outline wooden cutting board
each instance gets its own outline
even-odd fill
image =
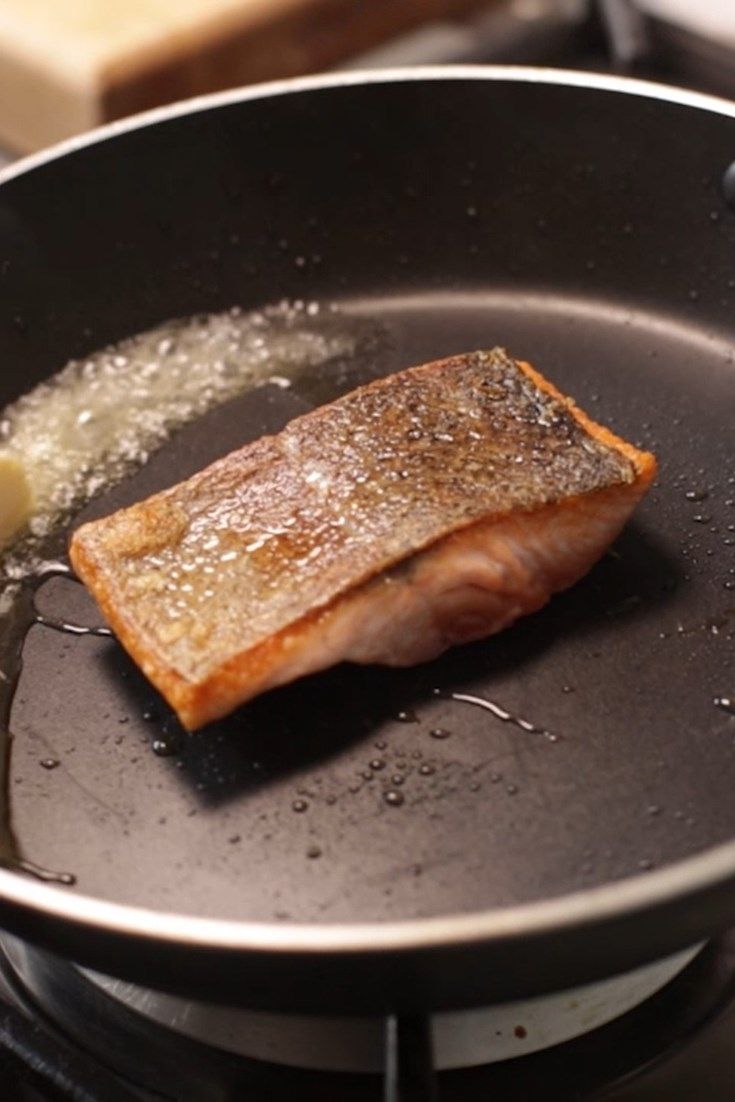
[[[417,24],[480,7],[482,0],[0,0],[0,139],[27,152],[114,118],[200,93],[257,81],[321,70]]]

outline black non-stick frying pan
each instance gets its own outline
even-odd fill
[[[701,939],[735,920],[735,719],[727,705],[735,690],[735,366],[735,221],[722,180],[735,156],[735,107],[722,101],[616,79],[528,70],[468,68],[320,78],[219,95],[114,126],[6,171],[0,187],[0,403],[13,399],[69,359],[171,317],[290,298],[317,300],[368,320],[382,335],[349,364],[349,382],[455,352],[501,344],[530,361],[600,419],[660,456],[660,480],[609,556],[576,588],[504,634],[406,672],[342,667],[264,697],[217,726],[181,740],[179,756],[159,757],[150,748],[170,719],[164,705],[114,641],[31,630],[13,710],[9,788],[15,833],[28,859],[76,875],[76,888],[50,886],[11,869],[0,872],[0,920],[5,927],[82,963],[154,986],[260,1007],[361,1012],[467,1005],[529,995],[623,970]],[[182,431],[146,468],[86,510],[95,516],[180,478],[228,449],[278,427],[330,392],[329,369],[318,383],[261,389]],[[46,609],[80,621],[95,614],[81,587],[55,579],[38,596]],[[555,735],[531,733],[451,693],[488,700]]]

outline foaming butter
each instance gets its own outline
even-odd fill
[[[61,371],[17,400],[0,414],[0,549],[8,547],[21,532],[43,540],[75,509],[143,463],[176,429],[251,388],[271,382],[287,387],[302,371],[354,351],[355,337],[346,320],[314,303],[284,303],[245,313],[240,309],[169,322],[66,365]]]

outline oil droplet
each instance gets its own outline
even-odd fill
[[[477,781],[472,781],[469,785],[469,790],[473,792],[479,791],[481,787],[480,783]]]
[[[40,625],[47,627],[64,634],[79,636],[87,636],[112,637],[113,633],[110,629],[104,626],[87,626],[65,621],[50,617],[37,613],[35,618],[35,622]]]
[[[518,791],[518,787],[514,784],[511,783],[506,786],[506,791],[508,795],[515,795]]]
[[[360,773],[360,776],[366,781],[372,781],[374,778],[374,773],[370,770],[365,770]]]
[[[319,846],[314,844],[309,846],[306,852],[307,857],[310,859],[317,859],[322,856],[322,851]]]
[[[153,740],[152,745],[153,752],[158,756],[163,757],[175,756],[180,750],[179,740],[175,737],[170,736],[165,738],[157,738]]]
[[[686,492],[685,496],[688,501],[695,502],[700,502],[706,500],[710,493],[705,489],[701,489],[693,489]]]
[[[493,701],[467,694],[459,693],[452,693],[451,698],[456,701],[470,704],[485,709],[503,722],[510,723],[529,733],[536,734],[549,734],[544,729],[520,717],[514,715]]]
[[[638,861],[638,867],[642,870],[646,871],[652,869],[654,864],[653,860],[649,858],[643,858]]]
[[[661,813],[662,809],[660,805],[654,804],[650,804],[646,810],[648,815],[653,816],[657,816]]]
[[[405,778],[402,774],[396,773],[391,776],[391,784],[397,787],[399,787],[404,784]]]
[[[435,774],[435,768],[432,764],[428,763],[422,763],[419,767],[419,773],[425,776],[429,776]]]
[[[387,744],[385,740],[379,740],[374,743],[376,749],[383,751],[387,748]]]
[[[160,718],[156,710],[152,708],[147,708],[142,713],[142,717],[144,721],[149,722],[155,722]]]
[[[708,524],[711,520],[711,516],[704,514],[695,514],[692,518],[693,522],[700,524]]]
[[[58,759],[50,757],[40,759],[40,764],[43,768],[47,770],[51,770],[55,769],[60,765],[60,761]]]
[[[386,791],[384,794],[384,801],[391,806],[401,806],[404,802],[404,797],[402,793],[391,789]]]
[[[727,696],[718,696],[714,698],[715,706],[730,715],[735,716],[735,698]]]
[[[573,686],[566,684],[562,686],[562,692],[566,694],[573,693],[575,691]]]
[[[305,812],[308,808],[308,801],[301,799],[297,799],[292,802],[292,810],[297,813],[301,813]]]
[[[430,730],[429,734],[432,738],[441,740],[449,738],[451,736],[451,732],[445,728],[439,727]]]
[[[56,883],[68,886],[72,886],[76,884],[77,880],[76,875],[65,872],[58,873],[44,868],[24,859],[18,861],[17,865],[24,871],[47,883]]]
[[[418,717],[414,711],[408,710],[400,710],[395,717],[398,722],[407,723],[418,723]]]
[[[379,771],[384,769],[386,763],[383,759],[379,758],[375,758],[370,761],[369,765],[371,770],[375,771]]]
[[[492,772],[490,776],[491,783],[495,784],[499,783],[502,779],[502,773],[496,772]]]

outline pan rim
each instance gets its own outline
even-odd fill
[[[0,869],[0,904],[84,928],[165,945],[186,945],[191,949],[273,953],[279,955],[361,954],[365,955],[526,941],[555,933],[599,927],[673,904],[685,896],[692,900],[735,882],[735,839],[669,865],[614,882],[539,901],[490,910],[384,922],[336,923],[259,922],[201,917],[118,903],[38,883],[10,869]],[[457,65],[355,71],[282,80],[201,96],[134,115],[71,138],[23,158],[0,172],[0,186],[66,156],[138,129],[208,110],[283,95],[377,84],[441,81],[487,81],[549,85],[632,95],[705,111],[735,119],[735,103],[707,94],[631,78],[541,67]],[[694,915],[681,943],[692,943],[710,930],[699,929]]]
[[[289,94],[378,84],[465,80],[529,83],[614,92],[667,102],[735,118],[735,102],[714,95],[667,84],[635,78],[573,70],[517,65],[435,65],[358,70],[283,79],[201,95],[131,115],[53,144],[47,148],[23,157],[0,171],[0,186],[69,154],[77,152],[106,140],[159,123],[217,108]]]
[[[269,922],[201,917],[112,902],[36,882],[8,869],[0,869],[0,900],[60,920],[107,933],[128,935],[156,944],[184,944],[193,949],[275,953],[287,955],[322,955],[325,950],[342,955],[375,955],[391,952],[444,949],[459,945],[525,942],[545,935],[600,926],[665,907],[686,895],[692,899],[732,880],[735,875],[735,842],[727,842],[665,867],[549,899],[466,914],[452,913],[435,917],[364,923],[303,923],[287,921]],[[709,932],[692,927],[681,943],[692,944]]]

